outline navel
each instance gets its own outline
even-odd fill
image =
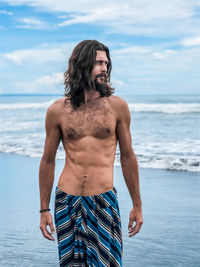
[[[84,195],[86,185],[87,181],[87,175],[83,175],[83,177],[81,185],[81,195]]]

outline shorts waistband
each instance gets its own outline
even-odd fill
[[[110,190],[109,191],[98,194],[92,195],[76,195],[68,194],[68,193],[61,190],[58,186],[57,184],[56,189],[56,194],[59,193],[66,194],[66,196],[77,197],[88,197],[103,196],[111,193],[115,193],[113,194],[117,195],[117,191],[115,187],[113,186],[114,187]]]

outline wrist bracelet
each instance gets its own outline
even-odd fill
[[[50,211],[50,209],[48,207],[47,209],[43,209],[39,211],[41,213],[46,211]]]

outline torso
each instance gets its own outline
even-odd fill
[[[85,104],[74,110],[73,109],[69,100],[61,99],[61,106],[62,106],[59,119],[62,136],[62,140],[66,155],[66,162],[58,183],[58,187],[65,192],[72,195],[94,195],[109,191],[113,188],[113,168],[117,143],[116,132],[117,119],[114,102],[116,101],[115,96],[111,96],[109,97],[99,98]]]

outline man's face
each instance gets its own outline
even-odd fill
[[[105,83],[107,79],[107,71],[108,59],[105,51],[96,50],[96,61],[94,67],[92,71],[91,76],[92,81],[96,80],[98,83]]]

